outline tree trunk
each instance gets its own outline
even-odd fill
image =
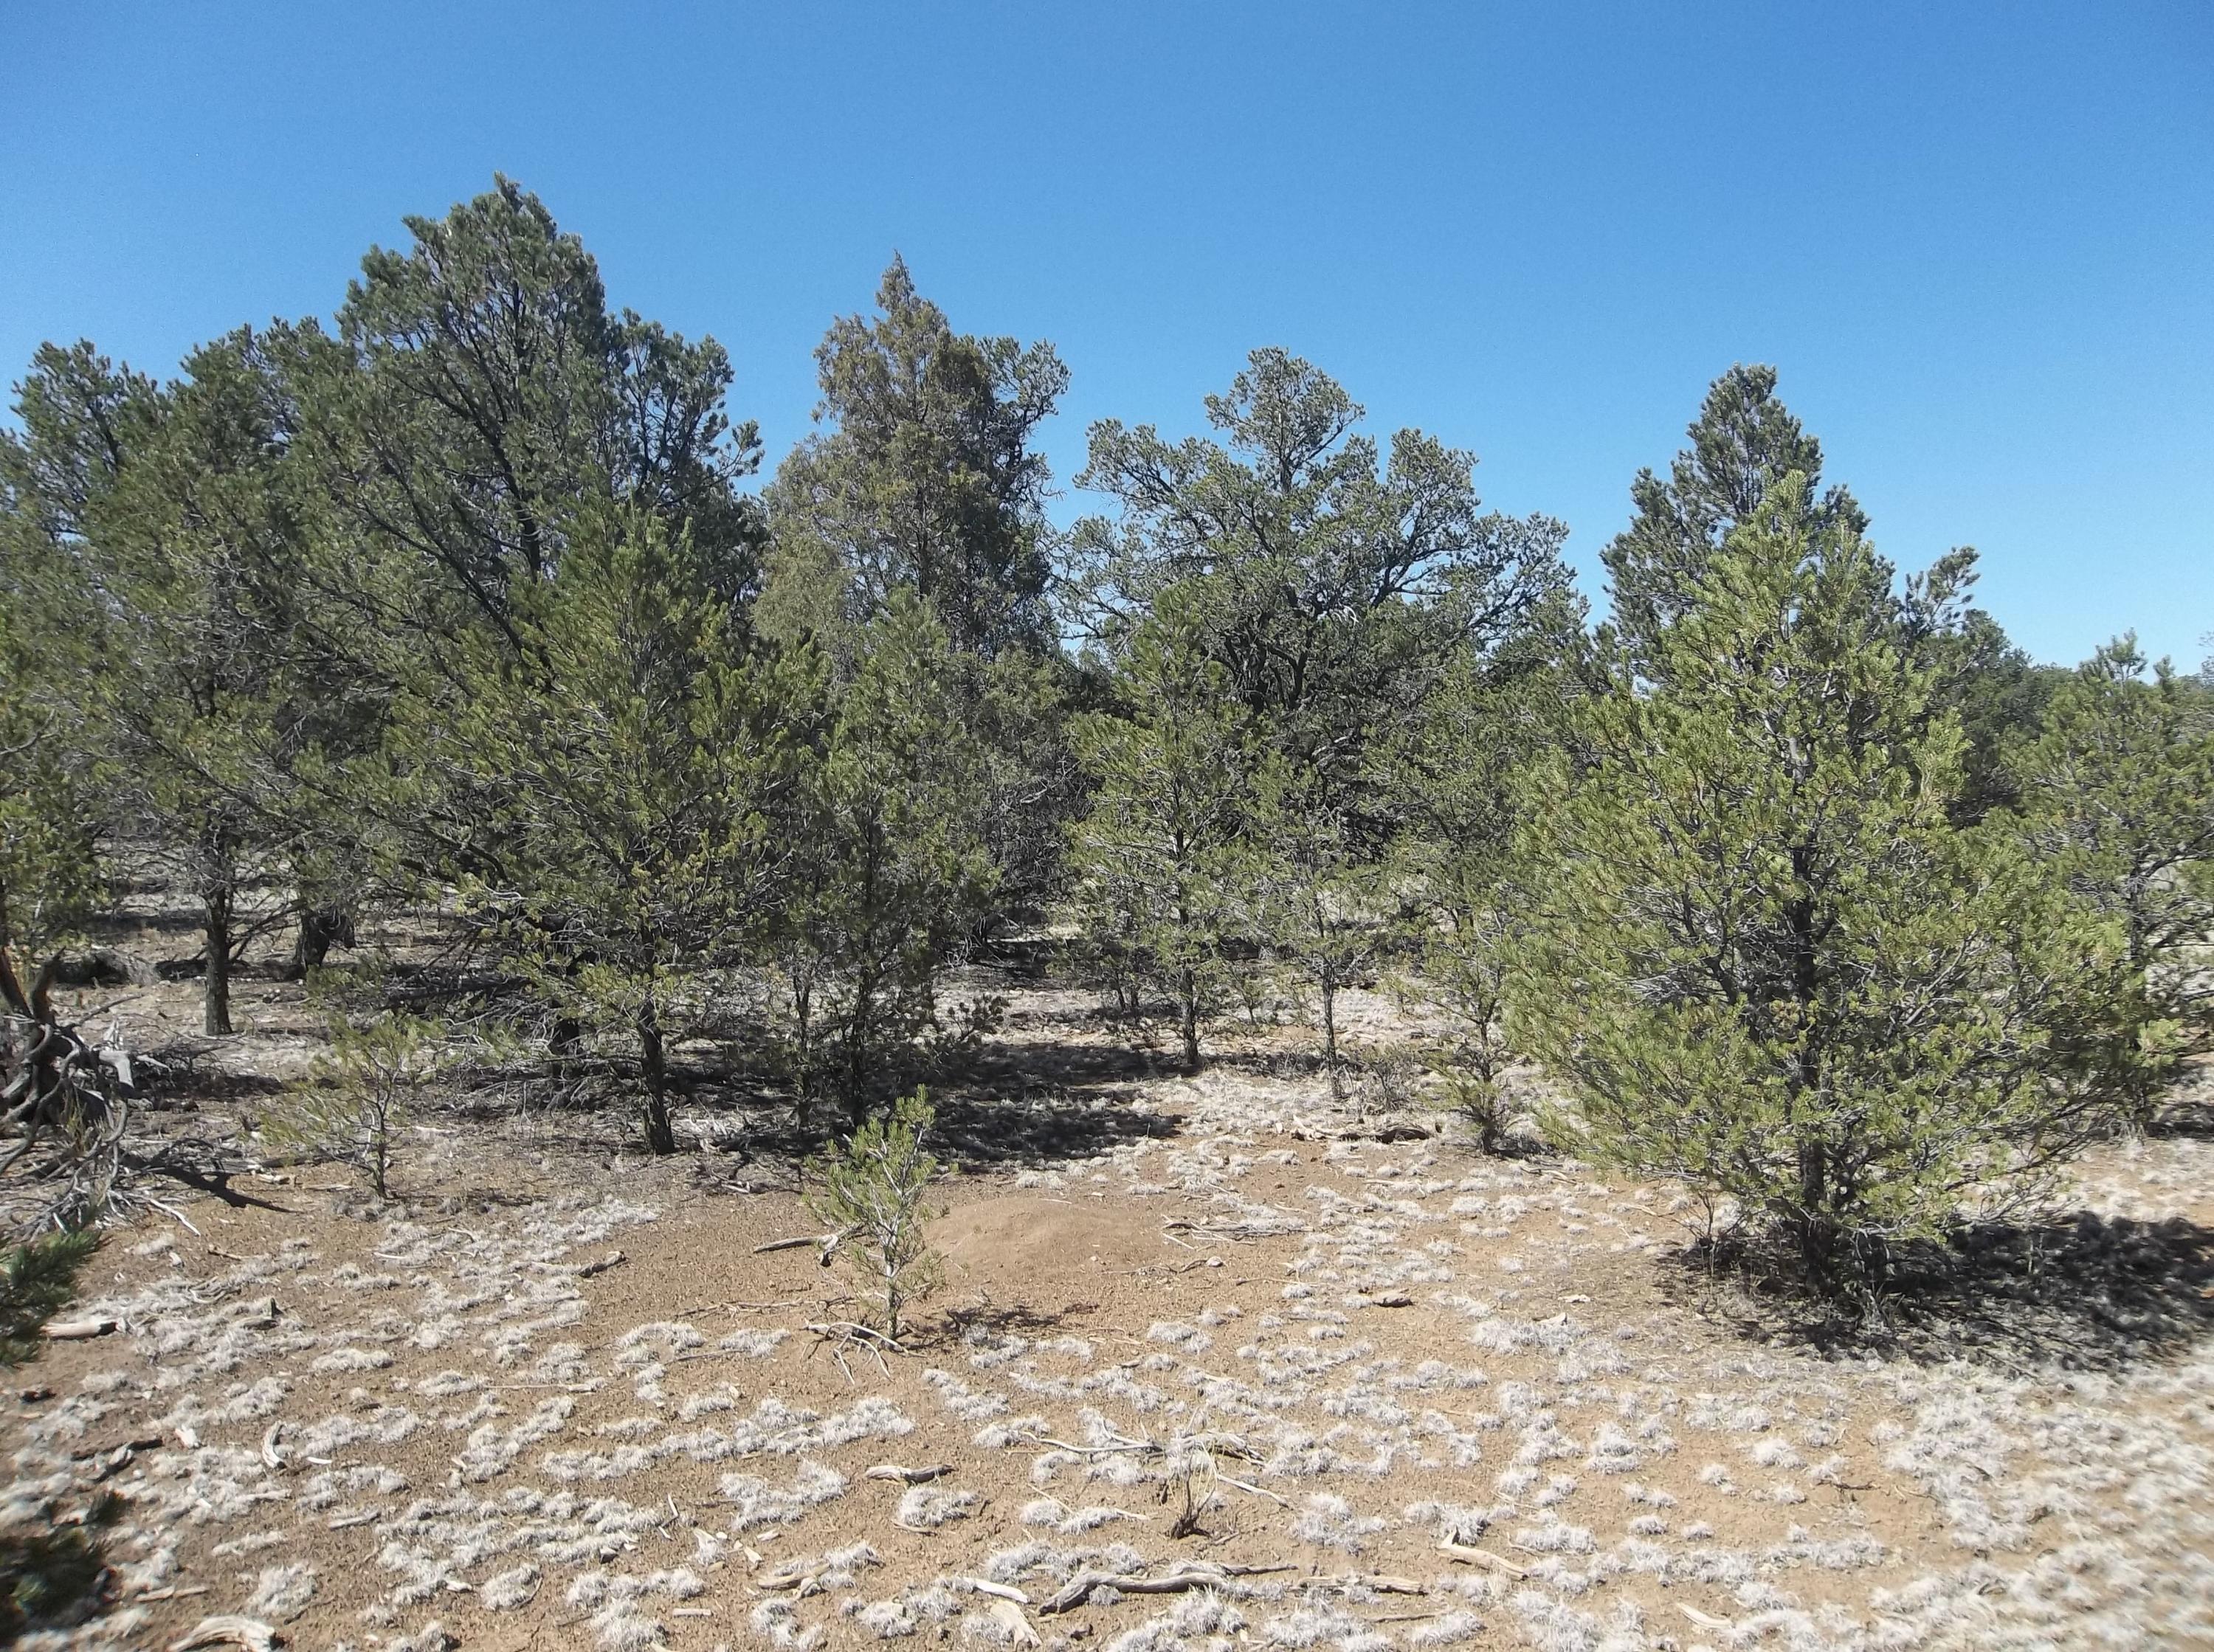
[[[655,1003],[650,992],[637,1019],[642,1070],[646,1089],[644,1121],[649,1149],[657,1155],[674,1154],[676,1145],[667,1103],[665,1053]]]
[[[1197,987],[1195,972],[1188,967],[1182,972],[1180,984],[1181,1028],[1185,1070],[1189,1074],[1196,1074],[1201,1068],[1197,1022]]]
[[[1334,971],[1326,968],[1321,975],[1321,994],[1325,1042],[1325,1055],[1332,1099],[1338,1101],[1343,1100],[1343,1089],[1341,1077],[1335,1008],[1337,984]]]
[[[204,899],[206,966],[204,991],[204,1031],[209,1036],[227,1036],[234,1033],[229,1014],[231,899],[229,889],[209,893]]]

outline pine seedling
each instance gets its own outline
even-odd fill
[[[360,1171],[379,1198],[385,1198],[395,1139],[407,1123],[415,1094],[435,1077],[445,1062],[444,1028],[437,1022],[394,1013],[358,1027],[341,1020],[331,1023],[331,1050],[316,1063],[309,1082],[293,1088],[264,1123],[264,1135],[273,1143],[326,1155]]]
[[[934,1117],[925,1088],[897,1100],[890,1116],[871,1119],[841,1147],[828,1148],[816,1160],[817,1188],[807,1198],[807,1209],[837,1237],[831,1253],[842,1261],[859,1289],[877,1306],[884,1338],[896,1343],[902,1333],[904,1308],[934,1290],[942,1273],[940,1259],[927,1245],[926,1222],[941,1211],[929,1202],[928,1189],[942,1166],[922,1145]]]
[[[0,1366],[20,1365],[36,1356],[42,1346],[40,1332],[46,1321],[67,1304],[73,1292],[77,1271],[96,1247],[96,1236],[87,1230],[40,1236],[10,1251],[0,1272]]]

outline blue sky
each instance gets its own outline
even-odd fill
[[[83,336],[150,370],[241,320],[331,311],[364,248],[508,173],[536,191],[599,257],[613,301],[726,344],[739,369],[735,410],[760,420],[772,459],[804,430],[814,397],[810,350],[833,314],[864,308],[893,248],[963,329],[1054,339],[1074,380],[1046,443],[1064,482],[1080,466],[1086,423],[1108,414],[1185,430],[1252,346],[1281,343],[1338,375],[1384,430],[1416,424],[1477,451],[1488,502],[1563,517],[1588,591],[1638,466],[1665,466],[1708,381],[1734,360],[1768,360],[1894,560],[1917,565],[1958,542],[1984,552],[1983,601],[2040,657],[2072,661],[2119,629],[2194,662],[2214,622],[2214,6],[2177,3],[1597,5],[862,4],[259,6],[9,0],[0,6],[0,365],[12,381],[41,338]]]

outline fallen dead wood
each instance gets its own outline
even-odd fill
[[[980,1578],[969,1577],[957,1580],[976,1592],[1020,1605],[1029,1605],[1030,1598],[1026,1593],[1018,1588]]]
[[[248,1649],[248,1652],[272,1652],[272,1649],[287,1644],[286,1637],[266,1624],[236,1615],[225,1614],[205,1618],[185,1637],[171,1643],[168,1652],[196,1652],[199,1649],[233,1645]]]
[[[163,1437],[157,1433],[95,1446],[86,1446],[72,1449],[70,1454],[72,1460],[81,1460],[109,1455],[118,1451],[134,1451],[156,1449],[163,1444]]]
[[[781,1239],[754,1247],[751,1253],[757,1255],[818,1246],[823,1243],[826,1235],[809,1235]]]
[[[1159,1577],[1087,1570],[1080,1573],[1039,1608],[1042,1614],[1062,1613],[1085,1603],[1095,1589],[1110,1586],[1122,1594],[1168,1594],[1220,1586],[1231,1578],[1294,1570],[1290,1562],[1256,1565],[1216,1564],[1191,1564]]]
[[[1041,1643],[1040,1637],[1018,1605],[1002,1599],[993,1599],[987,1606],[987,1614],[1006,1631],[1012,1643],[1018,1647],[1038,1647]]]
[[[1526,1579],[1529,1572],[1489,1551],[1446,1541],[1438,1545],[1438,1551],[1457,1563],[1485,1567],[1516,1580]]]
[[[912,1467],[894,1464],[881,1464],[869,1467],[864,1475],[866,1479],[895,1481],[910,1484],[918,1484],[939,1478],[952,1472],[952,1465],[939,1464]]]
[[[1726,1631],[1734,1627],[1731,1620],[1713,1615],[1685,1603],[1677,1602],[1678,1610],[1687,1620],[1698,1628],[1711,1631]]]
[[[70,1320],[52,1321],[43,1327],[42,1334],[48,1339],[57,1341],[88,1340],[113,1333],[121,1328],[120,1322],[113,1319],[102,1317]]]

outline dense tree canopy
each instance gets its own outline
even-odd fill
[[[681,1149],[688,1101],[737,1118],[767,1095],[854,1129],[972,1054],[996,1001],[971,962],[1043,957],[1100,988],[1130,1038],[1167,1034],[1187,1070],[1226,1039],[1225,1011],[1313,1024],[1318,1094],[1349,1095],[1369,1058],[1342,1014],[1348,993],[1390,986],[1422,1005],[1428,1095],[1469,1119],[1483,1149],[1552,1143],[1684,1185],[1832,1293],[1867,1289],[1900,1247],[2009,1201],[2096,1132],[2148,1126],[2214,1036],[2214,704],[2206,687],[2116,644],[2073,675],[2033,661],[1971,602],[1972,552],[1900,578],[1764,366],[1735,365],[1712,383],[1674,462],[1632,483],[1633,521],[1603,552],[1612,607],[1594,626],[1563,561],[1563,525],[1483,509],[1471,454],[1416,428],[1379,438],[1347,388],[1285,349],[1256,349],[1188,438],[1112,418],[1093,424],[1073,522],[1060,527],[1040,436],[1070,381],[1052,344],[958,331],[896,256],[868,312],[835,320],[817,351],[817,423],[756,491],[760,439],[732,410],[729,356],[610,303],[594,259],[535,196],[506,180],[364,259],[332,316],[238,329],[192,351],[164,381],[75,344],[37,352],[0,442],[0,1129],[41,1175],[113,1133],[51,987],[125,884],[188,900],[202,936],[206,1036],[229,1036],[230,970],[284,924],[291,968],[378,1039],[402,1010],[449,1009],[505,1052],[503,1082],[565,1105],[620,1100],[655,1153]],[[335,966],[359,916],[383,933]]]

